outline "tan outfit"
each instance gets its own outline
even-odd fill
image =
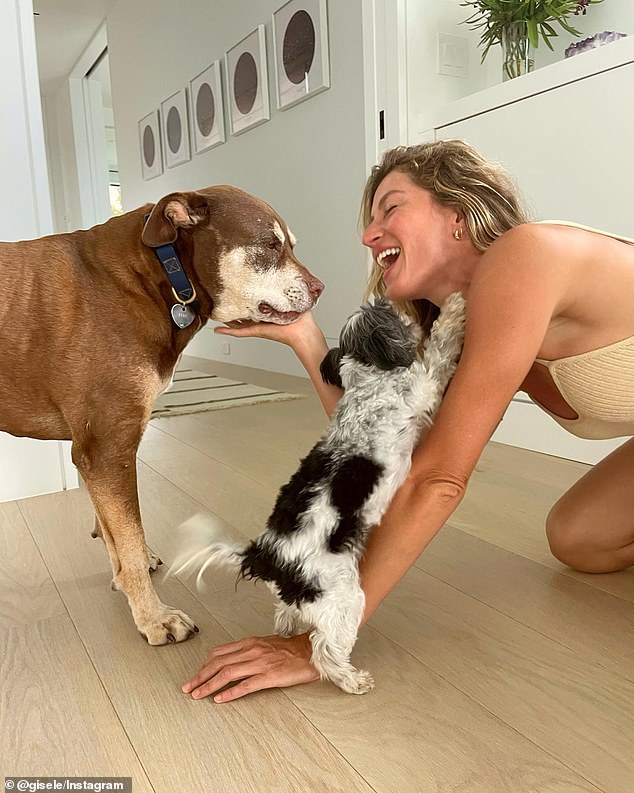
[[[537,363],[545,365],[562,396],[568,404],[579,416],[575,419],[569,419],[558,416],[537,403],[546,412],[561,426],[578,437],[590,439],[601,439],[634,435],[634,335],[601,348],[580,354],[550,361],[536,358]],[[569,226],[586,230],[634,245],[634,240],[573,223],[558,221],[545,221],[545,223]],[[632,295],[633,311],[634,313],[634,295]]]

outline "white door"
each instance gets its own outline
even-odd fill
[[[366,146],[366,164],[368,170],[379,161],[382,152],[407,141],[407,67],[406,0],[364,0],[362,7],[363,31]]]

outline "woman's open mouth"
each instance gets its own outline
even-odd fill
[[[393,247],[383,251],[377,256],[376,261],[377,265],[383,272],[384,278],[388,271],[395,263],[400,255],[401,249],[397,247]]]

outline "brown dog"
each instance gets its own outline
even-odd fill
[[[113,586],[125,592],[138,629],[153,646],[187,639],[196,628],[187,614],[161,603],[150,581],[149,572],[160,562],[146,547],[138,502],[135,460],[137,449],[156,396],[168,386],[180,352],[209,318],[227,323],[246,320],[288,323],[313,307],[324,285],[296,260],[292,250],[295,240],[282,219],[267,204],[234,187],[220,186],[195,192],[168,194],[154,206],[148,205],[91,229],[15,243],[0,243],[0,429],[17,436],[72,441],[72,457],[90,493],[96,512],[95,534],[103,537],[113,568]],[[163,266],[156,255],[166,243],[173,243],[191,290],[174,289],[166,271],[180,268],[172,256]]]

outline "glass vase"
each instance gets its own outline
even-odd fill
[[[527,22],[520,21],[510,23],[503,28],[501,40],[503,63],[503,81],[505,81],[533,71],[534,63],[531,45],[527,33]]]

